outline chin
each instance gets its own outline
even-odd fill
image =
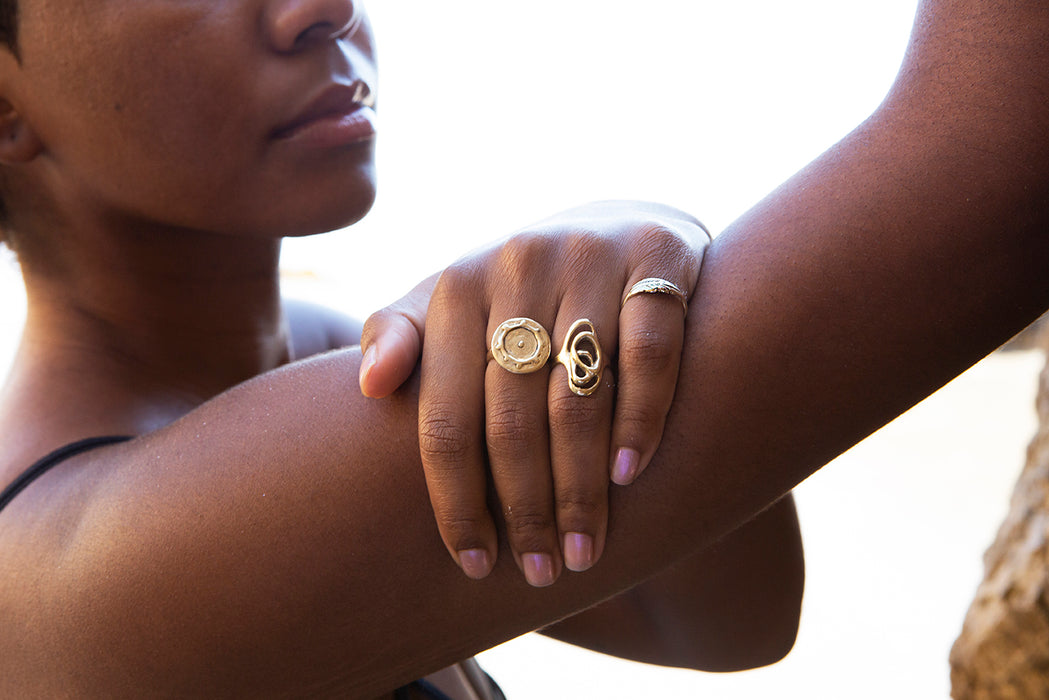
[[[300,220],[288,226],[282,234],[286,237],[300,237],[318,234],[348,227],[362,220],[371,209],[375,198],[375,192],[374,188],[367,192],[355,191],[349,194],[337,207],[333,207],[331,211],[312,211],[306,220]]]
[[[373,206],[376,195],[376,184],[372,167],[350,179],[341,178],[311,192],[311,196],[299,199],[300,205],[290,210],[284,207],[280,210],[262,214],[262,220],[258,222],[262,230],[270,230],[283,237],[300,237],[313,235],[351,226],[364,218]]]

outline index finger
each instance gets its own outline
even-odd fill
[[[487,505],[487,479],[482,429],[484,425],[484,384],[486,355],[484,343],[488,318],[479,301],[470,278],[450,269],[441,278],[431,299],[427,320],[427,338],[423,350],[419,405],[419,434],[420,452],[429,495],[441,537],[450,554],[469,577],[477,579],[487,576],[494,565],[498,549],[496,529]]]

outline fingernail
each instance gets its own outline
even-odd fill
[[[480,549],[459,550],[458,555],[461,567],[466,575],[470,578],[477,580],[485,578],[490,573],[491,567],[487,551]]]
[[[552,559],[550,555],[541,553],[526,553],[521,556],[523,570],[526,579],[529,584],[535,587],[545,587],[554,583],[554,571]]]
[[[576,572],[586,571],[593,566],[594,545],[592,536],[580,533],[570,532],[564,535],[563,542],[563,553],[566,567],[570,570]]]
[[[616,453],[612,469],[611,480],[618,485],[628,485],[632,483],[637,476],[640,462],[640,456],[639,452],[631,448],[622,447]]]
[[[362,388],[362,392],[368,376],[376,362],[376,354],[375,345],[371,345],[364,353],[361,363],[359,373],[359,382]]]

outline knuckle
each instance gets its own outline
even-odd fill
[[[598,429],[600,421],[598,412],[592,401],[582,400],[573,394],[567,393],[558,393],[549,400],[549,420],[551,429],[581,433],[592,433]]]
[[[627,429],[628,433],[641,433],[634,437],[652,439],[659,436],[652,433],[661,432],[663,423],[666,417],[666,410],[659,406],[654,405],[650,402],[625,401],[617,405],[617,419],[620,425]]]
[[[536,508],[525,506],[518,506],[506,509],[506,526],[508,536],[515,541],[537,542],[555,528],[552,514]]]
[[[638,228],[638,236],[648,250],[659,253],[669,253],[679,251],[688,247],[682,236],[673,228],[658,222],[647,222]]]
[[[642,331],[628,334],[620,338],[619,351],[619,362],[621,381],[630,373],[646,375],[662,374],[673,368],[681,360],[677,342],[665,331],[647,329]]]
[[[362,340],[370,341],[386,327],[387,327],[395,320],[399,313],[389,306],[372,313],[365,321],[362,328]]]
[[[601,497],[601,493],[579,487],[567,487],[559,490],[557,494],[557,508],[560,518],[566,518],[573,522],[593,522],[603,517],[606,510],[607,500]]]
[[[512,403],[508,403],[491,409],[487,418],[486,427],[486,434],[490,448],[503,449],[516,452],[517,448],[533,440],[541,428],[539,417],[535,413]]]
[[[476,283],[475,276],[472,269],[462,263],[457,263],[450,266],[441,273],[435,286],[430,300],[437,301],[445,299],[461,299],[463,294],[471,291]]]
[[[643,251],[640,262],[653,269],[672,270],[691,270],[697,263],[696,253],[691,243],[674,228],[660,223],[650,222],[638,228],[637,232]],[[673,280],[680,285],[692,280]]]
[[[511,236],[504,244],[500,252],[499,261],[501,269],[511,282],[523,283],[525,274],[534,273],[535,266],[549,259],[552,252],[553,242],[551,238],[536,231],[522,231]]]
[[[438,408],[429,411],[419,419],[419,434],[420,452],[425,464],[433,466],[453,466],[464,459],[470,451],[472,440],[469,431],[449,417],[450,410]]]
[[[479,537],[488,528],[488,518],[486,513],[477,511],[468,511],[458,510],[454,512],[446,509],[437,518],[438,526],[446,541],[457,549],[475,545]]]

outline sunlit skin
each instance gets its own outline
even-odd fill
[[[88,175],[87,159],[56,160],[29,121],[6,115],[0,157],[29,289],[29,327],[2,405],[0,460],[7,480],[49,447],[87,434],[134,433],[138,439],[70,461],[29,488],[0,516],[0,550],[4,553],[0,682],[6,695],[56,695],[73,686],[82,695],[326,693],[338,697],[372,697],[518,634],[569,618],[553,633],[612,653],[696,668],[735,669],[777,660],[793,643],[801,581],[799,541],[788,490],[837,454],[986,354],[1049,306],[1049,103],[1049,8],[1039,2],[923,1],[906,61],[885,103],[855,131],[722,233],[706,251],[684,329],[666,324],[672,299],[650,299],[641,315],[683,336],[680,369],[659,447],[636,484],[609,490],[606,545],[597,565],[543,587],[529,585],[505,539],[486,577],[471,581],[442,545],[419,455],[419,415],[469,436],[486,435],[476,407],[488,388],[483,360],[463,352],[435,365],[431,348],[450,343],[447,327],[476,340],[504,319],[520,288],[496,293],[485,281],[493,274],[525,276],[517,255],[484,252],[441,279],[428,306],[412,297],[384,322],[397,329],[396,352],[417,355],[416,308],[427,307],[422,371],[384,401],[366,399],[355,389],[362,355],[354,348],[267,371],[290,357],[276,287],[276,233],[249,233],[255,213],[187,205],[187,215],[154,191],[162,172],[118,188],[122,174]],[[575,285],[566,263],[544,266],[538,295],[522,301],[550,328],[587,306],[608,318],[635,273],[624,250],[621,268],[594,297]],[[195,17],[256,36],[269,2],[229,1]],[[526,419],[500,435],[524,445],[553,434],[558,425],[533,420],[545,396],[527,383],[517,387]],[[687,216],[642,211],[614,216],[635,231],[655,217],[664,233],[689,229]],[[13,108],[36,84],[5,58],[0,93]],[[170,235],[143,235],[122,216],[132,200]],[[261,205],[288,226],[312,215],[287,202]],[[23,51],[66,49],[41,29],[25,33]],[[451,449],[442,456],[452,475],[470,474],[473,456]],[[526,228],[509,250],[531,250],[542,226]],[[243,191],[272,197],[265,169]],[[581,230],[577,214],[561,217],[566,242]],[[93,35],[100,29],[64,21],[61,7],[51,21]],[[174,163],[172,190],[193,191]],[[255,47],[217,30],[230,49]],[[161,1],[130,13],[164,15]],[[194,231],[169,226],[192,215]],[[556,529],[537,527],[535,546]],[[258,163],[235,147],[231,160]],[[599,333],[610,338],[617,330],[597,320]],[[591,614],[575,614],[611,596]],[[607,238],[588,239],[606,253]]]
[[[55,209],[83,209],[106,222],[116,218],[140,229],[167,227],[272,238],[328,229],[354,222],[366,212],[374,195],[373,139],[343,148],[309,149],[271,135],[297,115],[325,88],[360,80],[377,89],[371,32],[365,17],[348,2],[331,2],[317,10],[293,1],[269,3],[249,10],[240,3],[191,2],[134,4],[125,2],[71,3],[64,0],[28,0],[22,3],[20,37],[22,64],[10,88],[11,97],[34,130],[43,156],[34,161],[32,176],[56,198]],[[303,28],[319,16],[320,24]],[[70,33],[69,27],[92,28]],[[84,66],[92,67],[86,80]]]
[[[444,504],[446,517],[484,498],[484,489],[426,483],[419,460],[416,383],[382,401],[364,399],[356,385],[361,351],[353,348],[299,363],[295,360],[358,342],[361,324],[312,307],[281,303],[277,267],[280,238],[348,226],[366,214],[375,192],[371,106],[379,94],[369,25],[360,7],[346,0],[227,0],[215,2],[25,0],[20,6],[19,52],[0,51],[0,191],[9,217],[3,231],[23,267],[28,303],[25,333],[0,401],[0,477],[5,484],[55,446],[92,435],[134,435],[134,441],[81,455],[45,474],[1,513],[0,695],[105,697],[168,694],[267,696],[323,690],[337,697],[375,697],[508,638],[571,617],[549,633],[601,650],[657,663],[725,670],[770,663],[785,654],[794,640],[802,580],[800,541],[789,497],[709,552],[669,550],[641,566],[604,568],[611,435],[651,457],[672,399],[684,330],[680,305],[651,295],[631,302],[622,333],[661,332],[674,360],[644,382],[647,358],[622,357],[593,401],[581,405],[598,459],[565,460],[555,438],[552,455],[530,452],[529,473],[513,474],[514,460],[491,463],[502,499],[531,497],[547,519],[531,532],[511,525],[510,543],[492,540],[485,571],[469,571],[442,543],[428,498]],[[691,217],[663,206],[598,205],[552,218],[460,266],[504,278],[531,279],[542,297],[511,288],[482,300],[494,315],[527,303],[560,341],[561,316],[586,307],[615,355],[620,300],[634,280],[658,274],[694,288],[707,241]],[[395,355],[415,363],[419,347],[396,312],[370,324],[372,345],[391,351],[371,364],[374,393],[385,393],[406,379]],[[530,377],[518,409],[533,417],[521,445],[544,445],[565,418],[547,410],[541,382],[564,386],[550,370]],[[565,525],[560,493],[535,493],[537,478],[560,483],[583,474],[591,506]],[[420,375],[434,405],[484,401],[484,385],[444,386],[439,366]],[[560,547],[566,525],[596,541],[584,575],[566,571]],[[651,418],[626,431],[612,412],[613,378]],[[580,256],[604,262],[605,274],[599,285],[581,281],[571,261]],[[520,557],[540,551],[550,561],[550,580],[532,577]],[[436,323],[463,310],[441,306]],[[677,562],[676,569],[643,585],[645,579]],[[539,257],[508,254],[526,244]],[[572,616],[625,589],[606,605]],[[427,345],[449,341],[437,331]]]

